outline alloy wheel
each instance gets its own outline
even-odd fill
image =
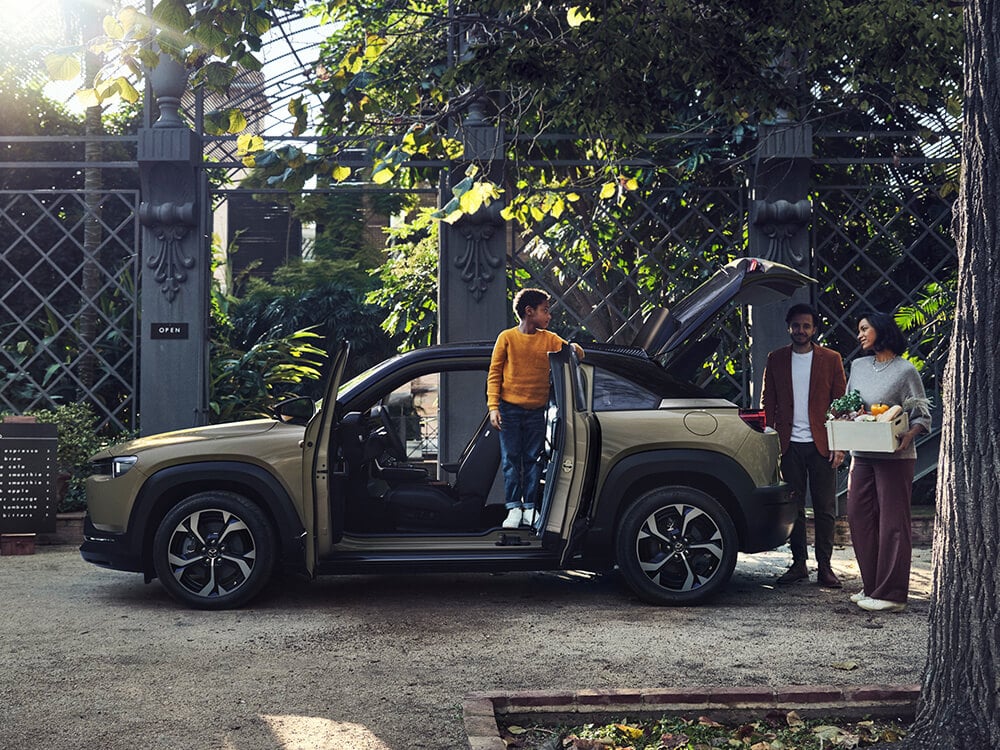
[[[708,582],[718,571],[723,561],[724,544],[722,531],[711,516],[703,510],[687,503],[677,503],[662,507],[649,515],[640,526],[635,545],[635,553],[640,567],[655,585],[674,591],[681,592],[693,591]]]

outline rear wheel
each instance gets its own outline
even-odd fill
[[[275,543],[271,524],[260,508],[242,496],[234,493],[213,491],[192,495],[169,511],[158,526],[153,543],[153,560],[157,576],[171,595],[186,605],[203,609],[223,609],[241,606],[257,594],[267,582],[274,567]]]
[[[732,519],[720,503],[702,491],[682,486],[672,486],[653,490],[640,497],[622,517],[616,536],[616,556],[619,568],[627,583],[642,600],[659,605],[696,603],[712,595],[728,582],[736,565],[738,538]]]

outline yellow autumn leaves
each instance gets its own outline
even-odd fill
[[[139,76],[138,61],[128,57],[121,70],[106,66],[97,72],[92,88],[82,88],[74,94],[83,107],[97,106],[117,95],[130,104],[139,101],[140,95],[125,73]],[[106,16],[102,22],[105,39],[90,44],[90,51],[100,54],[121,42],[143,39],[149,35],[152,25],[149,19],[130,6],[121,10],[117,16]],[[49,77],[55,81],[74,81],[82,75],[81,56],[73,51],[59,51],[45,56],[44,63]]]

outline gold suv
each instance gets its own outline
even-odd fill
[[[550,356],[552,375],[540,510],[534,525],[504,529],[499,440],[486,417],[485,384],[492,342],[447,344],[412,351],[386,361],[346,383],[341,382],[350,347],[344,345],[335,353],[322,406],[302,397],[277,405],[275,417],[171,432],[124,443],[96,454],[87,484],[88,512],[81,554],[90,563],[158,578],[170,594],[187,605],[212,610],[239,606],[254,598],[278,569],[308,575],[423,571],[618,570],[637,596],[653,604],[698,603],[727,584],[739,552],[767,551],[786,542],[797,511],[779,474],[779,442],[759,411],[745,411],[726,399],[711,396],[678,376],[691,348],[734,301],[751,304],[781,300],[811,280],[786,266],[744,257],[728,264],[675,307],[650,315],[634,346],[589,345],[581,362],[570,346]],[[451,458],[439,454],[442,433],[461,433],[462,421],[468,426]],[[455,395],[482,393],[480,403]]]

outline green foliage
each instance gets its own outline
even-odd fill
[[[290,145],[249,157],[267,173],[267,184],[296,190],[312,178],[343,180],[352,170],[340,164],[339,151],[372,134],[383,139],[373,148],[374,166],[362,179],[408,181],[421,172],[410,163],[416,158],[458,158],[461,153],[461,121],[454,115],[481,106],[487,122],[500,124],[508,134],[562,132],[606,139],[608,159],[634,156],[649,134],[669,132],[731,132],[781,117],[828,122],[849,112],[877,129],[901,119],[906,112],[957,112],[961,100],[961,10],[943,0],[915,4],[907,0],[775,0],[768,2],[724,0],[698,5],[670,0],[639,3],[578,2],[526,3],[516,0],[344,3],[297,3],[292,0],[274,0],[266,8],[256,0],[204,4],[193,11],[178,0],[163,0],[155,9],[162,31],[134,9],[120,13],[106,28],[101,50],[122,61],[139,59],[150,34],[196,71],[195,83],[223,89],[229,81],[218,73],[237,63],[256,70],[263,36],[283,10],[304,7],[330,26],[308,91],[321,103],[309,109],[300,96],[290,103],[297,134],[308,128],[338,137],[338,144],[312,154]],[[483,179],[468,193],[470,202],[497,187]],[[697,167],[699,156],[692,155],[685,168]],[[218,127],[231,130],[231,117]]]
[[[383,259],[382,249],[384,238],[380,231],[371,227],[387,223],[390,216],[397,215],[412,198],[401,192],[376,192],[345,187],[331,192],[297,193],[285,196],[268,193],[262,200],[272,203],[284,203],[290,206],[293,217],[304,224],[308,224],[315,228],[315,236],[306,273],[317,279],[334,280],[358,290],[365,291],[372,287],[372,270],[379,267]],[[239,184],[242,189],[254,189],[267,184],[269,171],[258,167]],[[278,271],[286,276],[299,272],[294,268],[287,271]],[[286,283],[275,274],[275,281],[280,286]],[[336,276],[327,275],[332,268],[336,269]],[[294,265],[301,269],[304,264],[292,261]]]
[[[570,750],[592,750],[596,748],[631,748],[635,750],[696,750],[726,747],[756,750],[829,750],[833,748],[850,748],[899,743],[906,736],[907,728],[896,721],[884,720],[843,721],[835,719],[803,719],[795,711],[773,712],[759,719],[727,724],[718,722],[705,715],[695,720],[682,717],[664,717],[658,720],[632,721],[626,718],[605,724],[592,723],[552,730],[547,727],[509,725],[503,728],[502,734],[509,746],[515,744],[524,750],[560,747]]]
[[[210,367],[212,372],[210,398],[213,420],[219,422],[267,414],[270,407],[281,398],[302,395],[320,398],[328,361],[328,349],[347,338],[355,347],[347,373],[359,372],[394,353],[394,343],[379,327],[381,313],[376,307],[365,304],[358,292],[340,282],[346,261],[295,261],[276,270],[270,283],[251,278],[252,267],[234,280],[227,259],[236,248],[222,252],[216,240],[213,280]]]
[[[829,407],[830,413],[837,417],[845,416],[853,412],[857,412],[864,408],[864,402],[858,390],[854,389],[844,395],[832,401]]]
[[[245,330],[239,313],[241,299],[223,290],[241,285],[242,279],[233,279],[227,259],[234,247],[227,248],[227,253],[221,253],[217,237],[213,237],[213,265],[210,346],[210,389],[209,402],[212,422],[223,422],[269,415],[269,408],[283,398],[299,395],[305,384],[320,379],[327,352],[313,345],[322,337],[306,328],[285,330],[273,321],[253,331]],[[251,272],[252,268],[244,272],[244,277]],[[260,287],[270,288],[261,281]]]
[[[17,409],[23,408],[27,405],[33,403],[45,394],[42,387],[25,369],[24,365],[27,361],[27,353],[31,348],[30,342],[23,340],[16,343],[10,348],[4,347],[0,349],[0,390],[3,394],[4,401]]]
[[[85,481],[89,473],[89,458],[106,446],[132,438],[131,434],[102,435],[98,423],[98,419],[92,407],[85,403],[70,403],[53,408],[29,412],[25,416],[34,416],[38,422],[55,424],[58,430],[57,471],[66,481],[67,491],[57,507],[58,513],[82,510],[86,507]]]
[[[901,306],[895,314],[895,320],[903,332],[918,332],[920,343],[936,343],[941,344],[947,341],[953,324],[956,301],[956,290],[957,278],[953,278],[943,283],[932,282],[925,286],[915,304],[911,306]]]
[[[936,379],[937,374],[927,367],[927,362],[943,362],[946,358],[952,339],[956,303],[957,273],[943,283],[932,282],[926,285],[913,305],[900,306],[895,315],[895,321],[905,334],[916,334],[920,347],[924,349],[924,357],[918,356],[912,351],[908,353],[907,358],[920,372],[929,391],[934,392],[942,385]]]
[[[408,223],[390,230],[390,246],[385,260],[379,272],[380,287],[369,293],[366,300],[388,312],[382,323],[382,329],[395,339],[401,339],[400,349],[406,350],[429,345],[435,341],[437,332],[438,252],[439,224],[431,219],[431,209],[423,209]]]
[[[38,88],[21,82],[11,69],[0,71],[0,100],[4,104],[0,109],[0,135],[53,136],[83,134],[82,119],[70,113],[61,105],[51,101]],[[68,187],[75,182],[79,186],[79,179],[73,180],[73,170],[59,169],[59,161],[80,161],[79,146],[54,142],[41,142],[5,145],[5,161],[32,161],[53,163],[50,169],[32,169],[0,168],[0,189],[50,189],[56,185]]]
[[[223,341],[213,341],[211,348],[210,408],[212,421],[220,423],[267,416],[271,407],[280,400],[298,395],[295,388],[307,381],[318,380],[327,352],[312,345],[319,337],[311,331],[301,330],[282,336],[275,327],[265,332],[245,350]]]
[[[670,0],[637,3],[579,2],[524,3],[519,0],[432,0],[418,3],[381,0],[366,3],[233,0],[190,8],[179,0],[162,0],[153,11],[157,24],[130,8],[105,24],[106,36],[96,49],[125,65],[143,58],[150,37],[196,72],[193,81],[210,89],[226,89],[235,64],[259,70],[263,36],[285,11],[304,8],[329,26],[307,94],[290,100],[294,135],[309,130],[336,137],[312,153],[292,144],[268,151],[250,135],[241,135],[240,148],[248,165],[258,168],[266,185],[298,192],[310,180],[342,182],[356,169],[342,163],[342,150],[366,145],[374,165],[353,177],[362,181],[411,185],[427,178],[420,160],[462,158],[465,119],[474,111],[478,122],[498,126],[509,136],[559,131],[604,144],[595,158],[607,168],[559,175],[563,187],[602,184],[601,197],[621,202],[625,191],[636,189],[634,179],[609,167],[618,160],[643,158],[651,134],[703,132],[737,144],[759,124],[786,117],[830,126],[849,118],[855,131],[925,127],[929,117],[960,111],[962,34],[960,9],[944,0],[914,4],[908,0],[775,0],[771,2],[722,0],[700,5]],[[456,187],[455,199],[439,216],[452,220],[499,196],[503,189],[486,175]],[[536,222],[563,211],[564,198],[552,193],[519,213],[521,223]],[[246,122],[229,110],[209,114],[207,126],[217,132],[238,132]],[[710,156],[697,150],[677,162],[678,169],[693,173]],[[317,245],[323,257],[338,258],[344,247],[335,240]],[[105,90],[122,89],[109,65]],[[527,175],[534,188],[547,183],[541,174]],[[511,195],[509,210],[516,211],[522,196]]]
[[[340,341],[350,340],[353,348],[348,374],[359,372],[395,353],[395,342],[379,328],[385,313],[374,305],[366,304],[358,292],[335,281],[320,283],[317,278],[312,285],[303,287],[260,285],[244,298],[230,303],[228,324],[231,328],[227,338],[237,348],[246,349],[271,330],[283,336],[306,328],[315,333],[326,349],[333,349]],[[318,396],[320,391],[305,384],[298,390],[303,395]],[[302,271],[309,266],[303,263]]]

